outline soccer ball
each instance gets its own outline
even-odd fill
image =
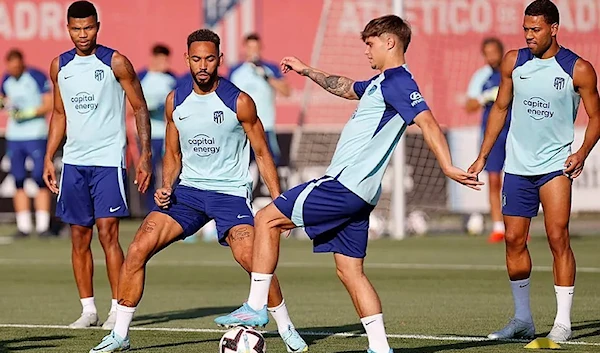
[[[466,226],[468,234],[476,236],[476,235],[480,235],[483,233],[485,226],[485,221],[483,215],[479,213],[474,213],[472,214],[471,214],[467,222]]]
[[[266,353],[266,344],[264,338],[260,333],[249,327],[243,326],[237,326],[224,334],[219,344],[219,353]]]
[[[423,235],[427,233],[429,229],[429,226],[427,220],[427,216],[424,212],[417,210],[410,212],[406,220],[406,224],[408,231],[414,234],[419,235]]]

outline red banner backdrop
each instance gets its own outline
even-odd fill
[[[441,122],[449,127],[478,124],[479,116],[465,114],[462,105],[467,84],[473,72],[483,65],[480,53],[480,41],[491,34],[500,37],[508,48],[523,47],[522,19],[527,0],[404,0],[404,13],[415,33],[407,57],[409,67],[414,74],[425,97]],[[360,31],[370,18],[393,11],[393,0],[242,0],[231,10],[238,12],[237,17],[227,17],[222,21],[239,21],[243,2],[251,2],[256,29],[264,38],[266,58],[276,61],[286,55],[295,55],[320,67],[359,79],[366,79],[374,75],[363,55],[364,48],[359,38]],[[129,57],[137,68],[145,66],[151,45],[157,42],[165,43],[174,50],[173,67],[177,73],[185,73],[185,65],[182,59],[187,35],[202,25],[202,0],[96,0],[101,23],[100,42],[117,49]],[[0,56],[13,47],[22,49],[29,64],[47,71],[52,58],[71,47],[66,30],[66,10],[70,1],[34,0],[10,0],[0,2]],[[325,95],[297,75],[289,75],[294,91],[292,97],[278,100],[278,124],[296,124],[303,106],[305,113],[305,122],[312,124],[340,124],[346,121],[355,107],[354,103]],[[600,64],[600,0],[555,0],[561,11],[560,43],[593,63],[597,68]],[[239,47],[239,39],[249,27],[222,24],[218,26],[225,48]],[[237,40],[233,46],[226,41]]]

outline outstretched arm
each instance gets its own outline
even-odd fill
[[[355,81],[346,77],[336,75],[332,75],[317,69],[311,67],[294,57],[284,57],[281,62],[281,68],[283,73],[294,71],[309,78],[329,92],[340,97],[353,100],[359,99],[358,95],[354,90],[354,85]]]
[[[275,164],[269,150],[263,126],[257,115],[255,104],[253,100],[245,93],[241,93],[237,100],[237,116],[247,136],[254,151],[259,171],[273,199],[277,198],[281,193],[280,186]]]
[[[443,171],[446,176],[468,187],[480,191],[480,187],[483,183],[476,180],[475,176],[458,168],[453,166],[449,147],[446,139],[439,125],[430,110],[424,110],[415,117],[414,121],[419,127],[423,133],[423,137],[428,146],[434,154]]]
[[[49,125],[49,129],[46,154],[44,164],[44,172],[43,177],[46,185],[52,193],[58,193],[58,183],[56,177],[53,159],[61,143],[65,136],[66,128],[66,116],[58,82],[59,61],[57,57],[51,62],[50,72],[50,76],[53,86],[53,109]]]
[[[597,87],[597,75],[592,65],[583,59],[579,59],[575,64],[573,82],[575,87],[581,96],[589,119],[583,143],[579,150],[568,158],[565,164],[565,173],[574,179],[581,174],[586,159],[600,138],[600,99]]]
[[[478,158],[471,166],[468,171],[478,175],[483,169],[490,153],[505,124],[509,108],[513,98],[513,87],[512,74],[518,55],[518,51],[512,50],[506,54],[502,62],[501,69],[501,81],[497,97],[489,115],[488,121],[480,151]]]
[[[136,182],[139,192],[145,192],[149,185],[152,171],[151,166],[151,136],[150,119],[148,110],[139,79],[129,59],[116,51],[112,58],[111,66],[116,77],[120,83],[132,107],[136,121],[136,124],[141,146],[141,154],[136,173]]]

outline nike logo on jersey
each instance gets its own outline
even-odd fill
[[[238,214],[237,217],[239,219],[241,219],[246,218],[251,216],[248,215],[244,215]]]
[[[526,76],[522,76],[521,74],[520,79],[525,80],[531,78],[531,77]]]
[[[111,207],[109,210],[110,213],[113,213],[117,211],[122,207],[120,205],[119,207],[113,208]]]
[[[188,118],[192,116],[190,115],[186,116],[183,117],[181,115],[179,118],[180,122],[182,120],[184,120]]]
[[[76,75],[71,75],[69,76],[64,76],[64,78],[65,80],[70,78]]]

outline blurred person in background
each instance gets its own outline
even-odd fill
[[[497,96],[501,78],[500,67],[504,52],[503,43],[497,38],[492,37],[484,39],[481,49],[486,65],[475,72],[472,77],[468,87],[465,109],[470,113],[482,111],[482,137],[485,132],[489,115]],[[503,241],[505,230],[501,207],[502,171],[504,167],[506,141],[511,118],[507,118],[500,135],[493,147],[487,161],[485,169],[488,173],[489,201],[493,228],[488,240],[493,243]]]
[[[6,133],[7,149],[11,164],[10,172],[15,180],[16,190],[13,200],[18,232],[15,237],[26,237],[34,231],[29,197],[24,190],[24,182],[27,176],[25,164],[27,156],[33,160],[33,169],[30,175],[40,188],[34,200],[35,216],[35,230],[41,237],[50,235],[49,229],[50,221],[51,195],[44,182],[43,177],[44,158],[46,147],[48,128],[45,116],[52,108],[52,98],[50,90],[50,84],[46,75],[39,70],[26,66],[22,52],[16,49],[11,49],[6,56],[6,72],[0,84],[0,107],[4,106],[9,116]]]
[[[164,45],[156,44],[152,49],[152,53],[148,67],[139,71],[138,75],[147,104],[150,115],[151,129],[152,165],[153,170],[149,188],[146,194],[146,205],[148,213],[154,206],[154,194],[156,187],[156,171],[164,153],[164,141],[166,125],[164,116],[165,112],[165,102],[169,92],[175,88],[178,79],[170,71],[170,49]]]
[[[229,80],[246,93],[256,102],[256,108],[260,119],[264,127],[270,151],[276,165],[279,165],[280,159],[280,152],[275,129],[275,115],[276,109],[275,102],[276,94],[280,94],[287,98],[290,94],[290,87],[284,78],[279,68],[279,64],[267,61],[261,56],[262,48],[262,44],[260,36],[255,33],[247,35],[244,39],[245,61],[242,62],[232,67],[229,73]],[[254,160],[254,153],[251,154],[252,160]]]
[[[93,279],[94,266],[91,245],[94,224],[98,230],[98,238],[105,254],[106,267],[112,294],[111,308],[102,328],[113,329],[116,318],[117,292],[118,277],[124,258],[122,249],[119,243],[119,219],[129,215],[124,183],[126,179],[125,164],[126,133],[125,128],[125,96],[134,110],[141,148],[141,154],[137,169],[135,182],[139,192],[146,192],[151,176],[151,162],[150,121],[149,114],[138,77],[129,59],[117,51],[98,44],[97,39],[100,24],[95,6],[87,1],[76,1],[69,6],[67,13],[67,26],[74,48],[53,59],[49,72],[54,86],[54,108],[51,119],[44,168],[44,180],[49,189],[58,195],[57,216],[71,227],[72,255],[72,265],[82,308],[81,316],[68,327],[83,328],[100,325],[94,298]],[[59,185],[53,162],[54,156],[65,135],[66,141],[63,151],[63,168]]]

